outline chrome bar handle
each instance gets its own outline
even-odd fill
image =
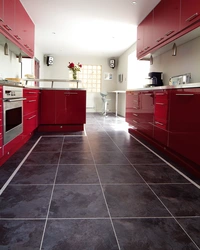
[[[189,22],[196,18],[199,14],[198,12],[194,14],[185,20],[187,22]]]

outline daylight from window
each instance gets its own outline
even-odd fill
[[[102,73],[102,67],[99,65],[83,65],[80,72],[78,72],[78,79],[82,81],[79,83],[79,87],[87,90],[87,92],[96,93],[96,92],[100,92],[101,81]],[[74,83],[70,83],[70,87],[72,88],[76,87],[76,82],[72,82]],[[72,78],[72,73],[70,70],[69,74],[70,73],[69,77]]]
[[[137,60],[136,53],[135,51],[128,56],[128,74],[127,85],[127,89],[139,88],[143,87],[149,83],[148,76],[148,74],[150,70],[150,62],[148,61]]]

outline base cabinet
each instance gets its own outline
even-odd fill
[[[147,139],[162,150],[175,158],[179,162],[200,177],[200,159],[199,155],[200,141],[200,116],[198,115],[200,108],[200,88],[176,88],[178,89],[161,90],[157,91],[155,90],[150,93],[147,91],[131,91],[136,93],[140,93],[140,104],[138,107],[136,115],[135,123],[132,122],[130,118],[131,102],[131,97],[133,102],[133,97],[127,92],[126,120],[133,128],[129,130],[132,133],[138,133]],[[152,125],[152,131],[151,128],[151,123]]]
[[[83,126],[86,122],[86,90],[42,90],[41,93],[40,116],[40,122],[39,131],[79,131],[84,129]]]

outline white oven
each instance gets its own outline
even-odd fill
[[[15,138],[16,137],[23,132],[23,99],[24,101],[23,94],[23,89],[19,87],[5,86],[3,86],[3,120],[4,128],[3,139],[4,145]]]

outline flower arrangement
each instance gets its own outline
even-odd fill
[[[76,66],[73,62],[69,62],[68,68],[71,70],[72,70],[73,74],[73,79],[76,80],[77,78],[77,71],[80,71],[82,67],[82,64],[78,63]]]

